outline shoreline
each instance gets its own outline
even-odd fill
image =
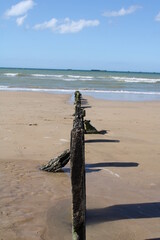
[[[87,240],[105,239],[118,240],[159,238],[160,210],[159,194],[160,180],[159,172],[160,168],[159,156],[160,132],[159,122],[160,118],[160,102],[129,102],[109,101],[97,99],[83,95],[88,101],[90,108],[86,108],[86,119],[91,120],[91,124],[99,130],[107,130],[107,135],[85,135],[85,146],[87,197]],[[1,207],[0,230],[1,238],[9,240],[25,240],[32,239],[37,240],[42,239],[49,240],[53,239],[57,240],[65,238],[67,240],[71,239],[71,207],[70,168],[69,164],[64,168],[64,172],[54,174],[40,171],[39,167],[69,147],[70,143],[70,132],[72,128],[74,107],[70,102],[71,95],[27,92],[5,92],[0,93],[0,128],[1,132],[0,141],[1,150],[0,163],[0,174],[1,190],[0,203]]]
[[[160,93],[158,92],[141,92],[121,91],[112,91],[92,90],[84,90],[78,89],[83,95],[84,96],[93,97],[94,99],[101,100],[109,101],[124,102],[159,102],[160,100]],[[76,90],[77,89],[72,90],[66,89],[46,89],[32,88],[34,89],[26,88],[16,88],[2,87],[0,90],[0,92],[15,92],[42,93],[46,94],[65,95],[71,95],[71,101],[73,101],[74,97],[74,93]]]
[[[117,101],[160,101],[160,74],[146,73],[116,72],[91,71],[87,72],[82,70],[76,71],[69,70],[65,71],[57,70],[21,69],[0,69],[0,91],[13,91],[42,92],[60,94],[73,94],[77,90],[81,91],[81,94],[91,96],[97,99],[101,99]]]

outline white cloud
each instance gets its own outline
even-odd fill
[[[141,8],[141,6],[135,5],[131,6],[127,9],[123,8],[122,8],[118,11],[108,11],[103,13],[103,16],[110,17],[118,17],[128,15],[134,13],[137,9]]]
[[[27,14],[23,16],[16,19],[16,22],[18,26],[19,26],[23,25],[24,21],[27,16]]]
[[[87,20],[81,19],[78,21],[73,21],[69,19],[65,19],[64,23],[60,25],[59,26],[58,28],[60,33],[73,33],[81,31],[83,28],[88,27],[97,26],[99,25],[99,21],[97,20]]]
[[[57,19],[53,18],[49,21],[45,21],[45,22],[40,24],[36,24],[33,28],[36,30],[39,30],[50,29],[54,32],[57,32],[62,34],[67,33],[75,33],[81,31],[83,28],[88,27],[97,26],[99,25],[99,21],[97,20],[87,20],[81,19],[77,21],[73,21],[68,18],[66,18],[62,21],[58,21]]]
[[[155,16],[155,21],[160,21],[160,11],[156,17]]]
[[[33,28],[36,30],[39,30],[50,29],[54,31],[56,29],[57,19],[53,18],[51,20],[47,21],[44,22],[40,24],[36,24]]]
[[[8,9],[5,13],[5,16],[8,17],[20,16],[25,14],[29,11],[28,10],[32,9],[35,4],[33,0],[23,0],[25,1],[20,1],[20,2],[10,7],[12,8]]]

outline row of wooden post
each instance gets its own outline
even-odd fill
[[[84,132],[84,122],[83,117],[84,119],[85,112],[81,107],[81,94],[78,90],[75,93],[75,117],[73,121],[73,128],[71,132],[70,158],[71,174],[72,199],[72,239],[75,240],[85,240],[86,238],[86,192],[85,171],[85,153]]]

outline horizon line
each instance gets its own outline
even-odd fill
[[[152,71],[147,71],[149,72],[143,71],[139,71],[123,70],[114,70],[98,69],[94,68],[96,69],[80,69],[64,68],[42,68],[36,67],[38,68],[34,67],[0,67],[0,69],[19,69],[34,70],[53,70],[68,71],[81,71],[96,72],[112,72],[127,73],[140,73],[155,74],[160,74],[160,72]]]

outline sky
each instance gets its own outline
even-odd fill
[[[79,1],[71,0],[21,0],[0,0],[0,67],[40,68],[63,69],[95,69],[117,71],[133,71],[160,72],[160,0],[129,0],[125,1],[119,0],[83,0]]]

